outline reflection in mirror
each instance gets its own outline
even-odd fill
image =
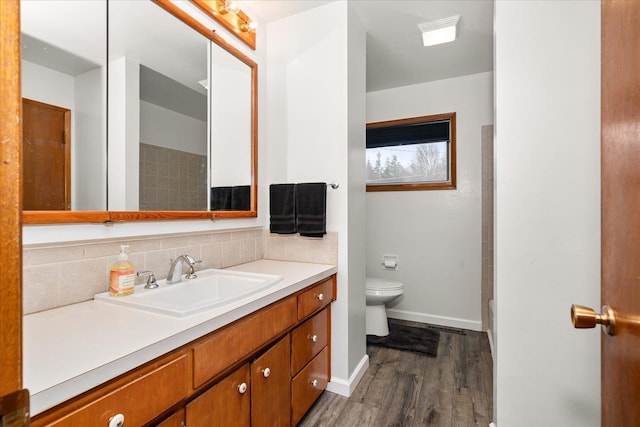
[[[207,211],[207,94],[206,83],[208,79],[207,56],[209,41],[204,37],[151,2],[145,1],[109,2],[109,210],[128,211],[148,210],[157,211]]]
[[[106,2],[48,1],[22,0],[21,5],[23,128],[23,197],[25,210],[106,210],[106,114],[105,109],[106,83]]]
[[[131,1],[21,0],[25,47],[23,69],[24,95],[37,106],[42,105],[55,111],[62,111],[65,147],[61,166],[47,158],[45,164],[64,171],[62,176],[71,183],[63,188],[62,212],[49,205],[35,207],[23,214],[24,224],[178,219],[255,217],[257,213],[257,64],[201,22],[169,0]],[[26,51],[44,41],[49,56],[58,48],[76,61],[91,63],[80,78],[45,63]],[[223,207],[210,214],[211,185],[233,188],[245,194],[249,184],[249,207],[235,203],[232,208]],[[235,62],[240,71],[237,77],[220,65],[218,71],[230,85],[208,78],[207,55],[211,41],[219,48],[212,61]],[[35,180],[35,192],[40,197],[49,186]],[[207,88],[209,81],[219,88],[209,96]],[[211,152],[220,154],[220,162],[212,160]],[[215,141],[207,145],[211,133],[216,135]],[[107,39],[107,13],[111,30]],[[250,94],[249,107],[245,101],[247,90]],[[222,127],[212,130],[209,122]],[[213,107],[219,112],[211,117]]]
[[[227,51],[212,43],[211,80],[211,90],[213,95],[211,102],[212,138],[211,155],[211,210],[239,210],[250,210],[251,194],[252,163],[246,159],[252,159],[252,69]]]

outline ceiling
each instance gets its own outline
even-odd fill
[[[350,0],[349,4],[367,32],[367,92],[491,71],[493,67],[493,0],[427,0],[416,1],[394,0]],[[270,22],[326,4],[332,1],[302,0],[237,0],[238,5],[261,24]],[[429,47],[423,47],[418,24],[448,17],[456,15],[461,16],[458,26],[458,36],[455,42]]]
[[[348,0],[349,5],[367,33],[367,92],[490,71],[493,66],[493,0]],[[47,40],[51,45],[47,53],[51,62],[58,51],[55,46],[64,46],[69,52],[89,60],[89,65],[102,64],[107,56],[94,46],[104,46],[105,22],[99,19],[105,12],[104,2],[80,2],[71,0],[52,2],[22,0],[24,31],[35,38],[25,38],[25,59],[40,56],[48,47],[37,44],[38,40]],[[173,51],[185,56],[193,55],[185,46],[199,49],[199,43],[186,43],[164,27],[170,24],[183,26],[159,8],[152,6],[150,11],[146,10],[151,3],[134,1],[112,3],[111,13],[115,13],[118,5],[127,6],[128,12],[120,15],[131,19],[109,20],[112,26],[121,21],[126,24],[111,32],[127,40],[127,56],[138,55],[143,63],[196,90],[201,90],[196,81],[202,80],[200,68],[185,58],[169,61],[170,70],[165,73],[167,55],[163,49],[175,44]],[[324,5],[333,1],[307,0],[236,0],[242,9],[262,25]],[[418,24],[461,14],[457,38],[455,42],[429,47],[422,46]],[[136,40],[141,47],[149,38],[158,49],[132,48],[130,43]],[[159,18],[149,19],[149,13],[154,13],[171,22],[158,26]],[[193,38],[204,39],[196,33],[189,30]],[[110,50],[119,45],[111,39]],[[74,31],[60,31],[61,25]],[[87,64],[76,61],[79,68]],[[53,13],[60,17],[51,20]],[[25,23],[25,16],[29,16],[29,22]],[[154,66],[155,57],[159,66]]]

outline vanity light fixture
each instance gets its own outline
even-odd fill
[[[191,2],[212,18],[221,24],[233,34],[245,43],[250,47],[255,50],[256,38],[256,33],[257,23],[254,21],[241,10],[236,2],[232,0],[191,0]]]
[[[460,15],[456,15],[451,17],[441,19],[429,22],[419,24],[418,27],[422,34],[423,44],[425,47],[454,41],[456,39],[457,27],[460,17]]]
[[[254,32],[257,28],[257,22],[250,20],[248,21],[244,21],[240,22],[239,27],[240,31],[245,32]]]
[[[231,0],[221,0],[223,1],[218,1],[217,8],[218,6],[218,11],[222,14],[230,13],[237,14],[239,10],[238,4]]]

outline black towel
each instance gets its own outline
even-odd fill
[[[295,199],[295,184],[271,184],[269,188],[270,192],[270,230],[272,233],[285,234],[292,234],[296,233]]]
[[[250,210],[251,202],[250,185],[245,185],[243,186],[235,186],[231,188],[231,210],[235,210],[242,211]]]
[[[211,187],[211,193],[210,208],[212,211],[225,210],[231,210],[231,186],[226,187]]]
[[[298,231],[301,236],[312,237],[322,237],[326,232],[326,183],[302,183],[296,185],[295,200],[296,207],[297,227]]]

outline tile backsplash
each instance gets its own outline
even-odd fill
[[[139,175],[139,202],[140,210],[207,210],[207,160],[206,155],[200,155],[144,143],[140,143]]]
[[[136,271],[149,270],[154,272],[158,280],[166,277],[172,259],[181,254],[188,254],[203,261],[198,268],[223,268],[264,258],[280,260],[337,264],[337,233],[331,232],[321,239],[305,238],[297,235],[285,236],[272,234],[261,228],[231,231],[221,231],[172,235],[159,235],[127,239],[100,240],[51,245],[26,245],[23,249],[23,313],[28,314],[92,299],[95,294],[108,291],[109,269],[116,259],[122,244],[129,245],[129,260],[134,264]],[[141,278],[139,283],[146,279]]]

